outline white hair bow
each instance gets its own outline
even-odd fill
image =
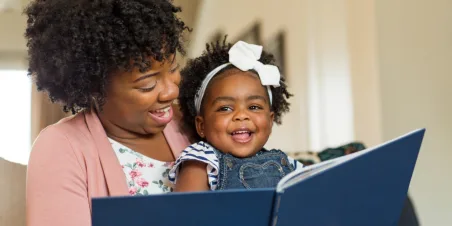
[[[243,71],[247,71],[253,69],[257,72],[260,78],[262,85],[267,86],[280,87],[280,73],[277,67],[273,65],[265,65],[258,60],[260,59],[263,47],[258,45],[250,44],[242,41],[238,41],[229,51],[229,62],[238,68]]]
[[[212,78],[220,71],[227,66],[231,64],[243,71],[247,71],[253,69],[258,73],[260,79],[263,86],[267,86],[267,89],[270,101],[270,104],[272,104],[272,94],[270,86],[276,87],[280,87],[280,73],[277,67],[273,65],[265,65],[258,60],[260,59],[263,47],[258,45],[250,44],[243,41],[239,41],[233,45],[229,51],[229,63],[224,64],[219,66],[210,72],[203,81],[195,97],[195,106],[198,114],[199,114],[203,97],[209,83]]]

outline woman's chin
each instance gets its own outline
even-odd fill
[[[165,129],[166,125],[157,126],[153,125],[154,126],[147,126],[143,128],[141,134],[144,136],[152,136],[160,133]]]

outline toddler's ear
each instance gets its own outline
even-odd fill
[[[195,120],[196,128],[198,134],[201,138],[205,138],[204,129],[204,120],[202,116],[196,116]]]
[[[272,111],[271,110],[270,114],[272,125],[274,121],[274,112]]]

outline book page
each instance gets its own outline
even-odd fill
[[[408,136],[421,130],[422,129],[418,129],[406,134],[376,146],[357,152],[326,161],[316,164],[308,166],[290,173],[281,179],[277,186],[276,190],[279,194],[279,192],[284,192],[284,189],[304,180],[328,169],[344,163],[350,160],[358,157],[395,141]]]
[[[336,159],[332,159],[334,160],[331,160],[312,165],[306,167],[296,171],[290,173],[281,179],[281,180],[278,184],[276,190],[278,192],[283,192],[285,188],[292,186],[292,185],[301,181],[313,175],[326,169],[330,168]]]
[[[357,152],[329,160],[316,164],[311,165],[295,171],[290,173],[281,179],[276,188],[277,192],[283,192],[285,188],[289,187],[296,183],[297,183],[326,170],[335,166],[341,164],[371,151],[375,149],[380,146],[370,148]]]

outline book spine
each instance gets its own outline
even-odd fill
[[[282,193],[276,193],[276,195],[273,207],[273,212],[271,220],[271,226],[277,226],[278,220],[278,215],[280,204]]]

